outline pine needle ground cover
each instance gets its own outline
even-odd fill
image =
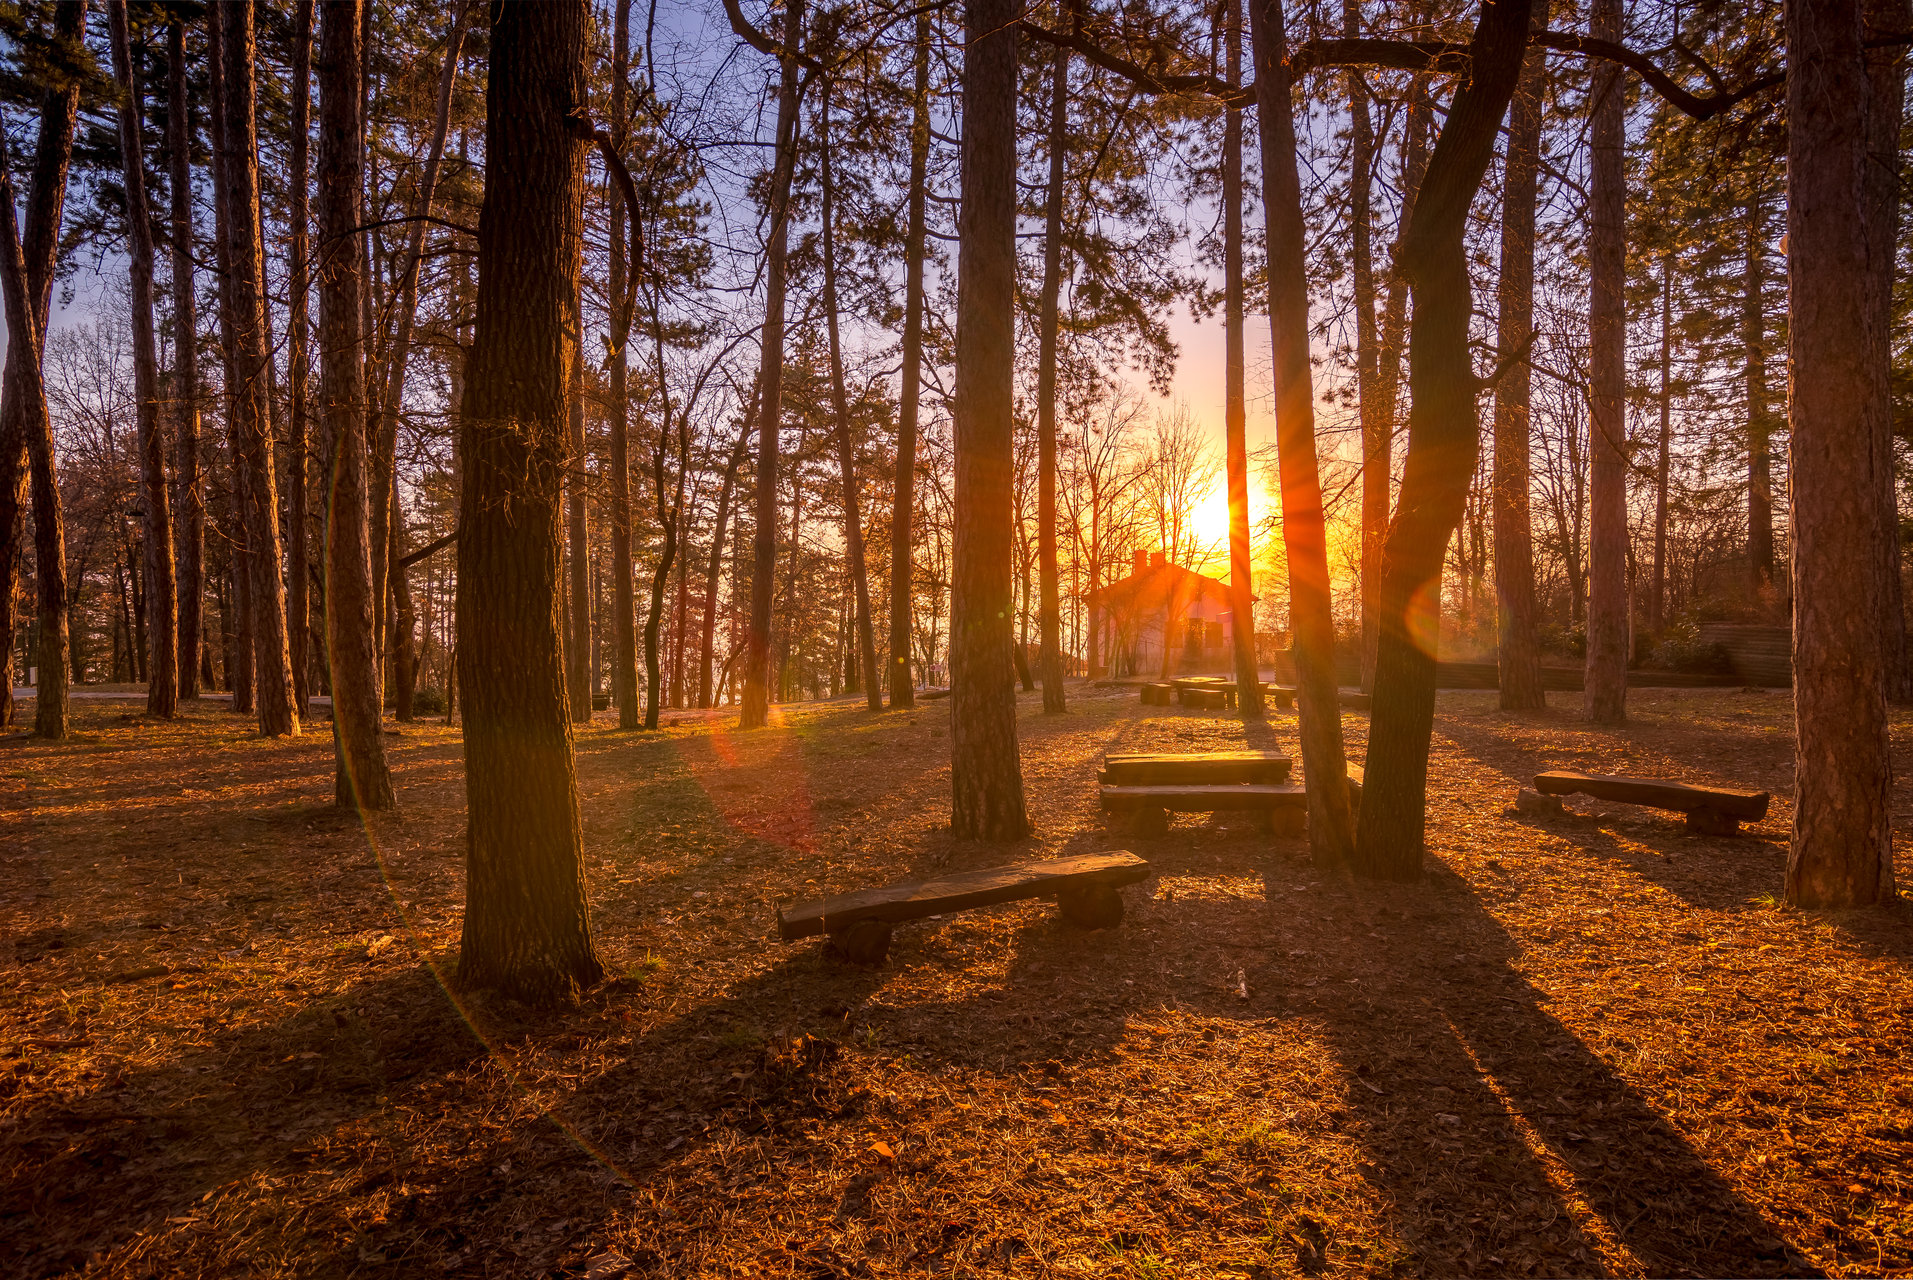
[[[163,726],[124,703],[81,701],[71,743],[0,742],[0,1271],[10,1275],[1100,1276],[1913,1274],[1913,911],[1800,914],[1779,907],[1791,784],[1791,705],[1784,693],[1634,691],[1626,730],[1591,729],[1566,694],[1546,713],[1504,716],[1486,693],[1443,694],[1435,730],[1427,882],[1376,889],[1318,872],[1301,842],[1262,835],[1247,815],[1180,819],[1163,838],[1110,829],[1096,807],[1094,773],[1104,751],[1295,747],[1292,715],[1253,732],[1222,716],[1135,705],[1133,693],[1081,691],[1064,717],[1022,699],[1024,764],[1038,836],[1012,848],[959,845],[948,836],[948,703],[874,718],[852,703],[786,708],[773,729],[738,735],[728,714],[672,713],[662,733],[620,734],[608,712],[579,733],[578,757],[596,935],[616,980],[553,1016],[447,993],[460,925],[463,790],[457,729],[418,723],[390,741],[403,811],[365,826],[332,808],[329,735],[269,743],[211,705]],[[1154,864],[1116,931],[1074,933],[1043,903],[1014,904],[901,927],[885,967],[866,971],[773,939],[775,903],[952,869],[1126,847]],[[1518,784],[1545,767],[1632,773],[1773,789],[1774,813],[1738,840],[1690,837],[1676,815],[1573,799],[1567,818],[1535,821],[1508,808]],[[1357,757],[1366,717],[1347,716]]]

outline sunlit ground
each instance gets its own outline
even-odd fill
[[[948,703],[873,719],[854,704],[788,708],[780,728],[737,735],[726,717],[672,712],[658,735],[620,734],[606,713],[578,738],[594,925],[615,981],[561,1016],[447,997],[461,902],[462,790],[457,731],[422,722],[389,739],[404,808],[365,827],[333,808],[329,734],[266,743],[211,705],[170,726],[144,721],[135,702],[78,702],[73,742],[0,741],[0,917],[11,945],[0,995],[0,1272],[12,1274],[715,1275],[1860,1274],[1913,1271],[1910,917],[1904,908],[1810,916],[1780,907],[1791,779],[1790,705],[1784,692],[1634,691],[1626,730],[1587,727],[1568,694],[1537,716],[1503,716],[1488,693],[1443,694],[1432,770],[1429,880],[1412,887],[1356,887],[1315,871],[1301,841],[1269,840],[1246,821],[1183,819],[1162,839],[1105,829],[1093,776],[1105,750],[1294,743],[1292,716],[1252,733],[1217,715],[1139,707],[1128,692],[1075,690],[1072,714],[1049,718],[1023,700],[1024,770],[1039,836],[1014,850],[956,844],[948,836]],[[956,867],[1122,846],[1152,861],[1119,929],[1089,936],[1062,929],[1044,903],[1015,904],[901,928],[886,968],[859,971],[774,939],[774,903]],[[1586,817],[1536,824],[1506,811],[1519,781],[1546,767],[1595,768],[1773,788],[1776,812],[1740,840],[1690,838],[1673,815],[1581,803]],[[1359,757],[1366,717],[1346,724]]]

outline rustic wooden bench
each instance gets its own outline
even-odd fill
[[[1252,812],[1261,815],[1265,828],[1275,835],[1298,836],[1306,831],[1307,803],[1305,787],[1281,781],[1216,781],[1249,772],[1241,761],[1218,760],[1206,765],[1202,757],[1190,756],[1174,767],[1163,763],[1176,757],[1156,757],[1151,765],[1127,770],[1119,763],[1113,774],[1108,759],[1103,776],[1110,779],[1100,787],[1100,804],[1106,811],[1129,814],[1139,834],[1160,835],[1167,832],[1169,812]],[[1272,775],[1279,760],[1280,778],[1286,779],[1291,762],[1272,753],[1212,753],[1218,757],[1265,757],[1263,767]],[[1361,765],[1348,765],[1351,804],[1359,804],[1363,778]],[[1120,781],[1115,779],[1168,776],[1177,780],[1152,782]]]
[[[1123,908],[1118,888],[1148,878],[1149,863],[1125,850],[953,873],[935,879],[849,893],[777,911],[779,937],[787,942],[825,933],[845,956],[858,964],[880,964],[887,953],[895,923],[1030,898],[1056,895],[1064,922],[1089,930],[1112,927],[1120,922]]]
[[[1771,793],[1688,784],[1679,781],[1608,775],[1598,775],[1562,770],[1539,773],[1534,778],[1535,791],[1547,797],[1580,793],[1600,799],[1684,812],[1689,830],[1699,834],[1722,836],[1737,835],[1741,821],[1759,821],[1768,814]]]
[[[1105,785],[1250,784],[1279,784],[1287,782],[1294,763],[1289,756],[1273,751],[1240,750],[1197,753],[1119,753],[1107,755],[1097,780]]]

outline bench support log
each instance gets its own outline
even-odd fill
[[[1105,885],[1090,885],[1082,888],[1064,890],[1057,893],[1061,918],[1068,925],[1087,930],[1098,930],[1114,927],[1120,923],[1123,915],[1123,902],[1116,888]]]

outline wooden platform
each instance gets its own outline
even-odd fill
[[[1201,757],[1181,757],[1181,764],[1164,764],[1178,757],[1157,757],[1158,763],[1129,770],[1128,777],[1149,776],[1151,769],[1179,772],[1185,777],[1202,778],[1205,774],[1213,780],[1145,783],[1110,781],[1100,787],[1100,805],[1105,811],[1132,814],[1139,832],[1156,835],[1166,833],[1169,813],[1257,812],[1265,815],[1266,826],[1277,835],[1302,835],[1306,829],[1307,799],[1305,786],[1278,782],[1220,782],[1213,779],[1232,767],[1224,763],[1204,764]],[[1363,780],[1362,766],[1349,765],[1348,778],[1351,806],[1359,805]],[[1275,760],[1280,760],[1281,776],[1287,776],[1291,762],[1271,753],[1211,753],[1215,756],[1271,756],[1262,766],[1273,774]],[[1124,775],[1124,767],[1116,765],[1116,776]]]
[[[1573,771],[1559,770],[1540,773],[1534,777],[1535,790],[1543,795],[1583,794],[1602,799],[1686,813],[1689,828],[1706,835],[1736,835],[1741,821],[1759,821],[1767,816],[1771,800],[1770,792],[1703,786],[1668,780],[1612,775],[1593,775]]]
[[[830,897],[777,911],[778,936],[786,942],[829,933],[852,958],[862,963],[878,963],[887,951],[892,924],[1017,900],[1057,895],[1066,921],[1093,928],[1111,927],[1121,919],[1121,900],[1115,889],[1147,878],[1150,864],[1125,850],[954,873],[928,881],[906,883]]]

